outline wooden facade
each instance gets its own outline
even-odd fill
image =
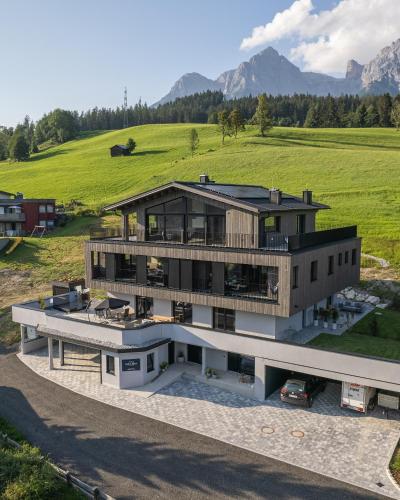
[[[307,192],[297,210],[297,203],[286,206],[280,205],[281,196],[274,196],[277,200],[269,212],[240,198],[228,197],[210,189],[201,189],[177,183],[172,183],[107,207],[111,209],[122,209],[122,239],[95,240],[86,243],[86,278],[89,286],[112,292],[166,299],[284,317],[288,317],[314,305],[344,288],[358,282],[360,267],[360,238],[346,236],[341,240],[310,247],[292,252],[278,246],[269,251],[263,248],[263,218],[270,216],[280,216],[280,238],[291,237],[297,233],[298,216],[304,216],[304,233],[315,232],[315,219],[319,205],[311,202],[311,192]],[[190,289],[192,261],[209,261],[213,266],[219,263],[243,264],[254,266],[270,266],[278,268],[278,284],[279,292],[277,301],[259,300],[224,295],[223,284],[213,284],[212,293],[179,290],[177,283],[168,288],[147,286],[145,277],[146,269],[143,259],[137,270],[140,280],[136,283],[117,282],[113,279],[112,262],[114,254],[170,258],[170,266],[184,266],[186,283],[185,288]],[[200,199],[207,204],[223,210],[225,214],[225,245],[214,246],[185,244],[184,238],[180,243],[147,241],[146,212],[150,207],[180,198]],[[111,273],[106,280],[92,278],[92,252],[104,253]],[[129,218],[132,213],[136,213],[136,242],[129,238]],[[333,275],[327,273],[328,257],[333,255],[335,264],[342,253],[342,266],[336,265]],[[351,253],[355,248],[358,261],[354,266],[344,262],[345,251]],[[310,267],[313,260],[318,260],[318,278],[314,283],[310,279]],[[293,269],[298,266],[298,287],[293,289]],[[187,218],[186,212],[183,221]]]

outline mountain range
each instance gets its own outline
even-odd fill
[[[382,49],[374,59],[364,66],[353,59],[348,62],[345,78],[338,78],[320,73],[302,71],[285,57],[281,55],[273,48],[269,47],[254,56],[249,61],[241,62],[237,68],[223,72],[215,81],[197,73],[188,73],[182,76],[173,86],[167,95],[153,105],[156,106],[173,101],[177,98],[209,90],[222,91],[227,98],[233,98],[264,93],[276,95],[310,94],[320,96],[329,94],[335,96],[346,94],[379,94],[387,92],[393,95],[400,93],[400,38],[389,46]]]

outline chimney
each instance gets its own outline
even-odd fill
[[[281,191],[278,189],[272,188],[270,191],[270,202],[275,204],[280,205],[282,201],[282,191]]]
[[[303,193],[303,202],[308,205],[312,205],[312,191],[310,190],[304,190]]]
[[[209,176],[206,174],[201,174],[200,177],[200,183],[202,183],[206,184],[210,182]]]

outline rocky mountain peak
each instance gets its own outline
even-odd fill
[[[353,59],[351,59],[347,64],[346,75],[346,79],[357,80],[361,78],[362,72],[364,67],[365,66],[358,63],[358,62]]]
[[[255,96],[264,93],[275,95],[311,94],[321,96],[327,95],[338,96],[345,94],[376,93],[386,93],[397,94],[400,90],[400,38],[384,49],[368,64],[362,65],[352,59],[347,63],[346,78],[336,78],[325,74],[310,72],[304,72],[273,48],[268,47],[252,57],[247,61],[240,63],[237,68],[223,72],[216,80],[212,80],[198,73],[188,73],[182,76],[174,85],[168,94],[159,101],[156,105],[175,100],[177,98],[200,92],[221,90],[228,99],[251,95]]]
[[[400,38],[390,45],[382,49],[372,61],[364,67],[361,77],[363,87],[368,91],[372,93],[378,93],[389,92],[393,94],[400,92]]]

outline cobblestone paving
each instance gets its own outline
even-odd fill
[[[378,418],[379,414],[366,417],[357,413],[341,409],[338,405],[340,398],[340,385],[329,384],[325,392],[317,397],[311,410],[281,403],[276,393],[265,404],[183,377],[147,399],[136,396],[128,390],[119,390],[99,384],[99,373],[77,371],[70,367],[60,368],[55,357],[55,370],[48,371],[46,352],[42,350],[39,354],[19,355],[20,359],[38,374],[76,392],[114,406],[175,425],[274,458],[366,488],[394,498],[400,498],[399,490],[389,478],[387,467],[396,444],[400,436],[400,425],[398,421]],[[304,437],[294,437],[292,431],[298,431]],[[384,484],[380,488],[377,483]]]

